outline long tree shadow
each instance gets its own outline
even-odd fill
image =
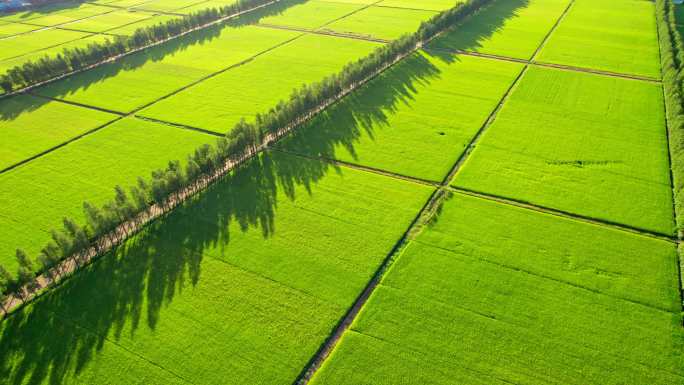
[[[45,4],[39,4],[23,9],[14,10],[6,12],[0,11],[0,17],[3,17],[15,15],[19,15],[16,21],[23,21],[40,17],[47,16],[57,13],[70,10],[84,6],[94,6],[85,1],[77,0],[65,0],[60,2]],[[108,9],[103,8],[103,12]]]
[[[263,239],[272,238],[277,231],[275,218],[282,200],[295,201],[302,192],[315,196],[314,186],[330,172],[343,173],[343,169],[328,162],[310,160],[276,151],[262,153],[164,217],[157,220],[116,250],[104,256],[31,305],[11,315],[0,324],[0,378],[11,384],[62,383],[84,371],[96,358],[107,342],[116,342],[121,338],[133,338],[143,329],[156,330],[162,309],[170,305],[185,288],[197,285],[201,278],[203,262],[208,250],[229,250],[235,231],[246,232],[258,231]],[[337,103],[287,141],[296,146],[305,146],[313,153],[334,156],[334,146],[342,144],[353,154],[355,142],[361,135],[373,136],[375,130],[381,129],[400,104],[411,104],[419,95],[419,84],[428,84],[440,76],[440,70],[424,56],[416,54],[406,59],[366,86]],[[334,125],[322,123],[334,120]]]
[[[514,18],[518,17],[520,11],[526,8],[530,5],[530,0],[511,0],[503,1],[499,0],[493,2],[488,6],[466,20],[456,28],[438,37],[429,44],[426,50],[430,55],[437,57],[447,62],[453,61],[455,56],[452,53],[456,51],[477,51],[483,47],[483,43],[491,39],[493,35],[502,30],[507,22]]]
[[[169,56],[176,55],[198,45],[203,45],[221,37],[225,33],[230,33],[231,29],[242,28],[257,23],[263,18],[279,15],[285,12],[292,7],[310,0],[284,0],[219,24],[186,35],[168,42],[125,57],[112,63],[105,64],[47,85],[35,91],[54,97],[61,97],[72,94],[78,91],[86,90],[91,86],[116,76],[125,71],[132,71],[138,69],[151,62],[160,62]],[[13,96],[0,100],[0,122],[13,120],[23,113],[34,111],[44,105],[53,102],[48,99],[34,97],[17,102],[12,102]]]

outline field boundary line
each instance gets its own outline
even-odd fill
[[[442,11],[425,9],[421,8],[405,7],[386,5],[378,4],[374,7],[385,8],[396,9],[400,10],[419,11],[438,13]]]
[[[68,21],[63,23],[59,23],[54,25],[46,26],[32,23],[31,21],[39,19],[42,17],[38,17],[24,21],[20,21],[16,22],[12,21],[9,23],[14,24],[18,24],[39,27],[37,29],[20,33],[7,36],[0,38],[0,40],[3,40],[33,33],[45,30],[54,29],[60,29],[61,26],[74,23],[104,15],[105,15],[118,11],[116,10],[110,10],[102,13]],[[78,32],[85,32],[95,34],[98,32],[93,32],[72,30]],[[51,47],[47,47],[46,49]]]
[[[530,58],[529,61],[534,61],[539,54],[547,43],[553,33],[562,22],[574,4],[576,0],[570,0],[567,6],[547,33],[539,45]]]
[[[427,47],[423,50],[429,53],[430,51],[464,55],[477,57],[495,60],[526,64],[539,67],[545,67],[572,72],[588,73],[602,76],[620,78],[631,80],[649,82],[658,84],[662,83],[661,79],[654,78],[640,75],[629,74],[595,69],[591,68],[544,62],[541,62],[505,56],[464,50],[453,50],[441,48]]]
[[[447,189],[455,193],[466,195],[500,203],[506,205],[538,212],[576,221],[630,233],[634,235],[638,235],[671,243],[677,243],[677,239],[673,236],[636,227],[616,222],[596,218],[553,208],[542,206],[522,200],[491,194],[455,186],[448,186]]]
[[[133,115],[134,118],[137,119],[170,126],[182,129],[200,132],[204,134],[211,135],[217,137],[224,137],[225,134],[218,133],[213,131],[201,128],[173,122],[137,115]]]
[[[327,29],[308,29],[304,28],[264,23],[257,23],[253,26],[265,28],[282,30],[295,31],[309,34],[313,34],[336,37],[358,40],[380,43],[386,44],[391,42],[391,40],[377,38],[370,36],[366,36],[347,33],[342,33]]]
[[[202,25],[169,37],[129,51],[113,56],[79,69],[68,72],[47,80],[36,83],[26,87],[15,90],[11,92],[0,95],[0,100],[4,98],[12,96],[26,92],[74,75],[80,73],[85,72],[105,64],[117,61],[124,57],[158,46],[187,35],[210,27],[255,11],[283,1],[284,0],[273,0],[269,2],[210,22]]]
[[[324,162],[374,174],[380,175],[413,183],[437,188],[440,187],[440,183],[426,179],[418,178],[397,173],[374,167],[367,166],[345,161],[322,156],[312,156],[280,148],[272,147],[270,151],[278,152],[306,159]]]

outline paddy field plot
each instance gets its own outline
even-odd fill
[[[367,55],[379,46],[376,43],[318,35],[305,35],[252,60],[244,65],[229,70],[159,102],[141,111],[139,115],[191,126],[222,133],[229,131],[243,117],[251,122],[257,113],[265,113],[279,102],[288,98],[294,88],[321,80],[326,76],[336,73],[346,64]]]
[[[26,62],[38,60],[46,56],[54,56],[61,53],[66,49],[81,48],[86,47],[90,44],[101,43],[105,42],[109,38],[105,35],[99,34],[91,34],[89,36],[48,48],[43,49],[5,60],[0,60],[0,74],[4,73],[14,67],[23,65]],[[0,40],[1,43],[4,40]]]
[[[3,145],[0,149],[0,170],[13,165],[63,143],[77,136],[97,128],[117,118],[115,115],[56,102],[51,102],[28,95],[23,95],[4,99],[0,104],[0,129],[3,139]]]
[[[65,79],[37,90],[39,94],[122,112],[129,112],[152,102],[189,84],[215,72],[227,68],[256,54],[295,37],[300,33],[295,32],[253,27],[218,27],[205,30],[191,36],[180,38],[158,47],[126,57],[114,63],[103,65],[94,69]]]
[[[0,22],[0,39],[2,39],[36,30],[42,28],[38,26],[17,23],[4,23]]]
[[[669,176],[668,150],[661,88],[660,84],[582,73],[530,67],[453,182],[456,186],[522,201],[664,234],[673,234],[672,196]]]
[[[146,20],[155,18],[155,14],[146,12],[123,10],[116,10],[116,11],[81,20],[65,25],[64,28],[69,29],[74,29],[89,32],[103,32]]]
[[[457,194],[442,209],[435,222],[412,242],[389,270],[382,282],[313,382],[317,384],[342,384],[357,383],[394,384],[408,377],[417,383],[449,384],[560,383],[568,384],[607,383],[674,384],[684,381],[684,335],[680,323],[674,245],[667,242]]]
[[[205,1],[191,6],[180,9],[174,12],[185,15],[205,9],[214,8],[219,8],[236,3],[238,0],[208,0],[210,1]]]
[[[196,132],[130,118],[117,122],[68,145],[0,175],[0,227],[4,229],[0,247],[0,263],[15,270],[14,251],[17,247],[23,248],[34,257],[49,239],[48,231],[61,227],[62,218],[66,216],[83,221],[82,205],[85,200],[100,205],[113,198],[113,189],[116,185],[131,186],[138,176],[148,177],[152,170],[165,167],[170,160],[183,160],[201,144],[216,142],[214,137]]]
[[[430,188],[353,169],[327,170],[327,164],[279,154],[268,154],[252,161],[126,243],[115,254],[104,257],[34,305],[4,322],[0,340],[0,368],[7,378],[18,379],[28,375],[44,381],[53,367],[59,380],[81,382],[97,373],[117,379],[126,375],[116,372],[126,366],[115,345],[171,371],[185,381],[196,383],[291,383],[358,295],[430,194]],[[55,328],[48,336],[41,331]],[[74,374],[79,363],[81,374]],[[40,345],[40,355],[33,355]]]
[[[337,32],[389,40],[395,39],[405,34],[411,33],[417,30],[421,23],[428,20],[437,14],[437,12],[431,11],[372,6],[334,22],[325,26],[324,30],[331,30]]]
[[[100,14],[111,12],[112,8],[98,6],[84,2],[58,2],[36,8],[27,10],[0,15],[0,21],[24,22],[44,26],[52,26],[73,21]]]
[[[340,102],[332,106],[283,141],[278,146],[290,152],[341,160],[417,178],[440,181],[446,176],[467,145],[489,116],[521,70],[521,64],[463,56],[451,56],[451,64],[421,52],[402,61],[362,88],[347,96]]]
[[[440,12],[451,8],[455,6],[455,4],[464,2],[465,1],[445,0],[383,0],[376,6],[416,9],[435,11]]]
[[[348,3],[340,3],[316,0],[311,0],[302,2],[292,2],[293,5],[284,13],[262,18],[259,23],[312,29],[316,29],[348,15],[363,8],[364,4]]]
[[[446,33],[433,41],[428,47],[442,49],[471,51],[523,59],[530,59],[538,48],[568,5],[570,0],[495,0],[493,4],[471,17],[456,29]]]
[[[31,53],[62,44],[85,38],[92,35],[88,33],[55,29],[45,29],[36,31],[31,33],[14,36],[10,38],[0,40],[0,60],[4,60]]]
[[[134,34],[138,29],[150,27],[158,24],[162,24],[174,19],[177,19],[182,16],[169,15],[163,14],[158,14],[153,17],[143,19],[139,21],[114,28],[107,31],[108,34],[122,35],[129,36]],[[138,11],[141,13],[144,11]]]
[[[171,12],[201,3],[206,0],[153,0],[155,1],[146,2],[134,7],[134,9],[141,9],[151,11]]]
[[[660,62],[654,4],[648,1],[626,0],[615,1],[603,0],[577,0],[552,35],[538,57],[538,61],[571,65],[615,72],[660,78]]]

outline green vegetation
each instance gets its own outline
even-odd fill
[[[268,3],[271,0],[238,0],[237,2],[218,8],[206,9],[191,13],[185,17],[172,19],[162,24],[157,24],[139,29],[131,36],[116,36],[111,40],[107,39],[103,44],[94,43],[87,46],[64,50],[57,56],[46,56],[36,61],[27,62],[11,69],[4,74],[0,75],[0,86],[6,92],[32,85],[42,81],[46,81],[63,74],[81,69],[100,62],[105,59],[111,58],[175,36],[229,16],[238,14],[242,12]],[[165,1],[166,6],[178,0]],[[2,48],[2,40],[0,40],[0,48]]]
[[[550,38],[538,57],[539,61],[563,64],[629,74],[649,76],[653,78],[660,78],[660,64],[653,2],[628,0],[576,0],[567,15]]]
[[[526,74],[455,179],[454,184],[460,187],[523,201],[665,234],[672,234],[674,229],[662,90],[659,84],[582,73],[532,67]]]
[[[155,104],[140,112],[139,115],[197,127],[223,134],[229,130],[245,116],[252,122],[256,114],[264,112],[289,96],[294,88],[313,82],[339,72],[345,64],[365,56],[379,46],[375,43],[317,35],[304,35],[289,43],[256,58],[248,64],[232,69]],[[248,83],[248,87],[239,87]],[[320,54],[311,55],[314,51]]]
[[[0,38],[3,38],[35,30],[41,28],[41,27],[23,24],[15,23],[3,23],[5,24],[0,23]]]
[[[34,17],[30,17],[27,22],[31,24],[46,26],[52,26],[59,25],[107,13],[112,11],[112,9],[97,6],[84,3],[79,4],[72,2],[70,7],[66,4],[62,4],[65,8],[57,12],[52,11],[44,12],[42,7],[35,10],[34,14],[45,14],[44,16]],[[25,21],[26,19],[21,18],[17,21]],[[59,7],[60,5],[54,5]]]
[[[40,94],[118,111],[129,112],[150,103],[208,75],[236,64],[264,50],[297,36],[296,32],[275,30],[252,27],[233,28],[229,27],[218,27],[203,31],[195,36],[179,39],[148,51],[135,54],[113,63],[108,64],[49,85],[38,90]]]
[[[296,3],[284,13],[264,18],[260,22],[264,24],[270,24],[315,29],[327,24],[335,20],[345,16],[362,8],[361,4],[340,3],[314,0],[309,0],[304,2]]]
[[[27,309],[9,317],[0,327],[0,372],[13,382],[32,381],[83,382],[106,375],[115,382],[127,382],[129,364],[134,373],[145,369],[147,360],[192,383],[291,383],[358,294],[431,193],[427,187],[350,169],[330,170],[326,164],[275,153],[252,160],[201,195],[154,224],[120,248],[114,255],[107,255]],[[164,373],[153,371],[141,382],[164,383]],[[120,349],[141,358],[132,359]]]
[[[394,8],[378,7],[373,6],[362,10],[354,14],[330,24],[325,27],[326,30],[331,30],[336,32],[345,33],[389,40],[397,38],[404,34],[410,33],[416,30],[422,21],[427,20],[436,15],[436,12]]]
[[[137,176],[148,175],[151,171],[166,165],[169,160],[184,159],[189,153],[202,144],[216,141],[212,136],[134,119],[126,119],[108,126],[69,145],[6,173],[0,174],[0,201],[5,202],[0,209],[0,226],[3,230],[3,241],[0,245],[0,264],[15,271],[14,251],[15,247],[22,247],[34,258],[50,238],[49,230],[61,227],[63,217],[76,218],[80,224],[84,223],[82,207],[84,201],[100,205],[110,198],[115,185],[129,186],[134,184]],[[89,115],[92,119],[97,116],[86,110],[79,113],[80,119],[86,120]],[[74,115],[70,121],[78,122]]]
[[[83,31],[96,32],[104,32],[133,23],[139,22],[143,20],[157,20],[154,14],[139,11],[121,10],[108,13],[71,23],[63,27],[70,29],[75,29]]]
[[[436,220],[400,256],[313,382],[317,384],[395,384],[409,377],[417,383],[470,384],[539,383],[585,384],[592,383],[671,384],[684,382],[684,332],[680,325],[674,246],[667,242],[573,221],[457,194],[453,199],[445,204]]]
[[[421,53],[404,60],[337,104],[324,111],[290,138],[283,140],[282,147],[288,151],[346,161],[418,178],[440,181],[445,177],[466,146],[488,117],[522,68],[520,64],[488,60],[473,57],[445,55],[438,59]]]
[[[419,9],[437,11],[443,11],[453,7],[456,3],[464,1],[452,0],[384,0],[380,3],[376,5],[380,6],[391,7],[406,8]]]
[[[30,53],[73,41],[85,38],[92,35],[88,33],[73,31],[54,29],[47,29],[21,35],[8,39],[4,39],[0,40],[0,60],[5,60]]]
[[[202,4],[203,0],[155,0],[141,4],[136,8],[144,10],[153,11],[171,12],[178,10],[198,4]]]
[[[3,145],[0,149],[0,170],[15,164],[105,124],[115,119],[117,116],[97,111],[88,110],[62,103],[50,102],[32,96],[24,95],[3,101],[0,105],[0,130],[3,136]]]
[[[430,47],[439,49],[471,51],[525,59],[530,59],[558,19],[569,4],[569,0],[495,0],[491,5],[463,23],[463,25],[451,32],[445,34],[431,43]]]

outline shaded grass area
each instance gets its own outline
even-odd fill
[[[654,4],[653,2],[628,0],[615,1],[605,0],[576,0],[566,17],[552,35],[538,57],[539,61],[577,66],[615,72],[660,78],[660,63]]]
[[[392,40],[417,30],[421,23],[436,15],[436,12],[418,10],[378,7],[372,6],[335,22],[325,26],[325,30],[331,30],[336,32],[347,33],[355,35],[368,36],[381,39]]]
[[[662,91],[658,84],[534,67],[530,68],[453,182],[456,186],[523,201],[664,234],[673,235],[674,228]]]
[[[448,63],[420,52],[404,60],[382,74],[371,82],[320,114],[279,145],[287,151],[355,163],[418,178],[439,181],[443,179],[521,70],[523,65],[464,56],[455,57]]]
[[[412,242],[395,263],[354,324],[313,382],[323,384],[393,384],[409,377],[417,383],[448,384],[454,383],[495,384],[511,383],[618,384],[622,383],[665,384],[681,383],[684,379],[684,333],[680,326],[674,246],[669,243],[457,194],[452,200],[445,203],[437,220]]]
[[[28,308],[8,318],[0,327],[0,374],[11,383],[31,382],[82,382],[101,374],[111,383],[126,383],[136,372],[135,362],[117,355],[116,345],[192,383],[290,383],[329,333],[429,196],[430,188],[351,169],[332,169],[329,165],[276,153],[267,153],[251,161],[191,201],[150,226],[111,255],[107,255]],[[155,384],[166,381],[161,377],[151,379]]]
[[[432,42],[429,47],[438,49],[471,51],[505,56],[523,59],[530,59],[569,3],[569,0],[513,0],[507,1],[497,0],[491,5],[467,20],[455,30],[446,33]]]
[[[113,197],[113,189],[118,184],[127,187],[135,183],[137,176],[147,176],[151,171],[165,166],[169,160],[182,159],[201,144],[215,142],[214,138],[205,134],[130,118],[115,123],[53,152],[0,175],[0,226],[3,230],[3,236],[0,242],[0,263],[13,271],[17,267],[14,258],[15,248],[22,248],[34,257],[49,239],[48,231],[61,227],[62,217],[67,216],[83,221],[82,206],[84,200],[100,205]],[[88,115],[78,114],[84,118]]]
[[[242,117],[252,121],[257,113],[264,113],[282,100],[286,100],[294,88],[320,80],[341,70],[344,65],[365,56],[377,48],[378,44],[364,41],[350,40],[318,35],[305,35],[285,45],[267,53],[242,66],[234,68],[155,104],[141,111],[139,115],[187,125],[221,133],[229,131]]]
[[[53,103],[43,104],[33,96],[23,95],[0,102],[0,131],[3,137],[3,144],[0,150],[0,170],[18,163],[60,144],[76,136],[87,132],[115,119],[116,115],[81,108],[61,103]],[[35,106],[35,110],[29,111],[26,106]]]
[[[111,11],[112,9],[98,6],[79,1],[61,1],[55,3],[16,12],[0,15],[0,22],[4,21],[13,22],[25,22],[51,26],[57,24],[104,13]]]

